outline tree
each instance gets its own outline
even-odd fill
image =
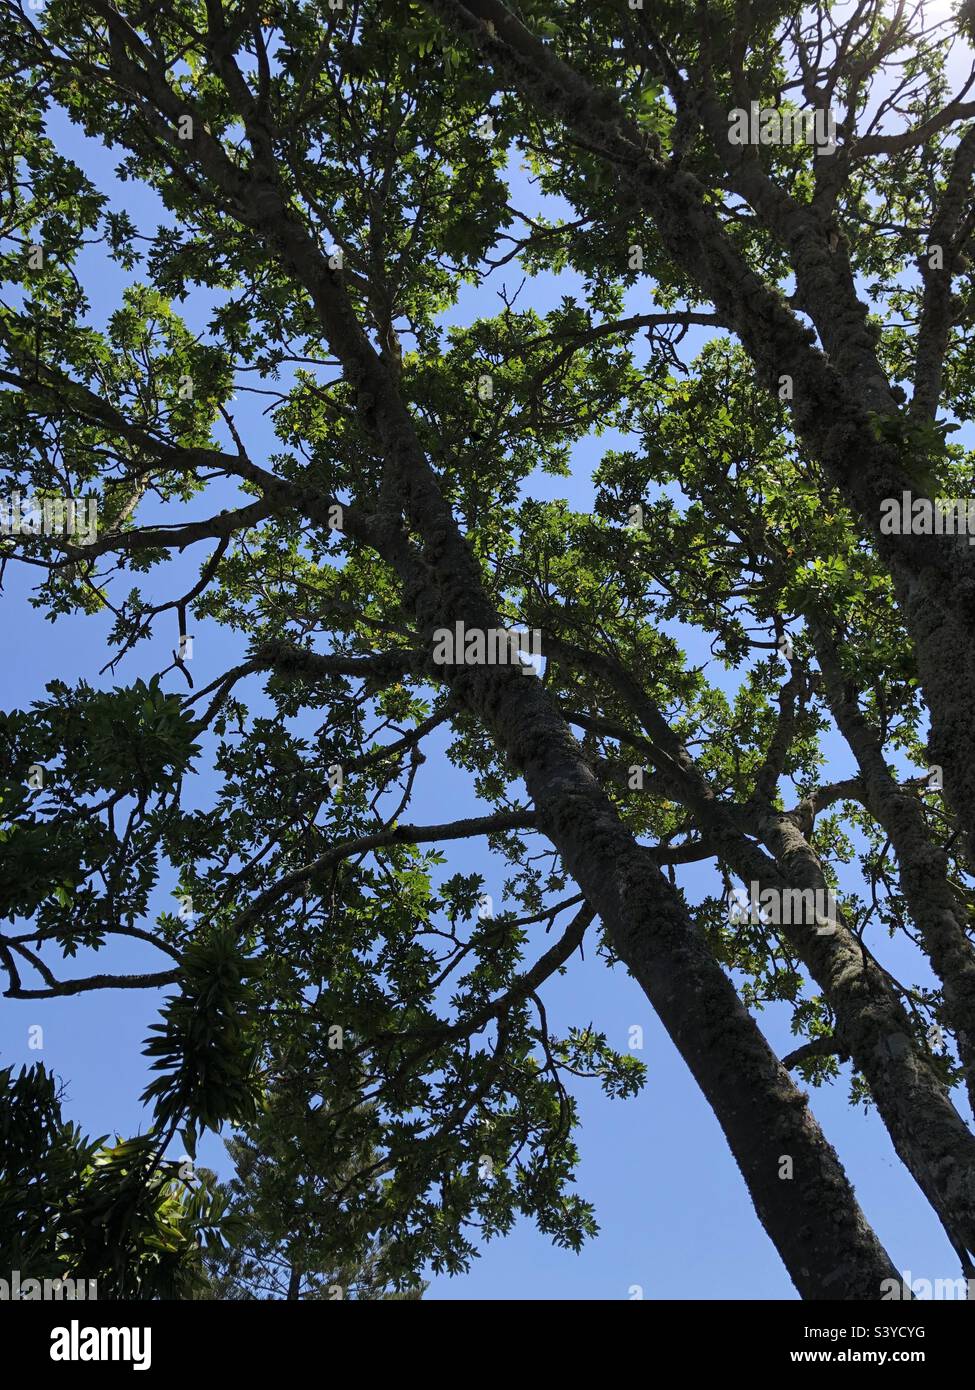
[[[307,1057],[298,1070],[292,1058],[285,1073],[278,1072],[269,1089],[267,1101],[256,1121],[227,1140],[236,1175],[224,1189],[227,1213],[236,1220],[238,1234],[234,1242],[209,1247],[205,1259],[209,1280],[205,1297],[218,1299],[359,1300],[420,1299],[425,1285],[419,1281],[398,1290],[388,1268],[388,1251],[357,1223],[355,1207],[343,1202],[342,1193],[354,1193],[361,1185],[360,1174],[377,1160],[374,1152],[336,1158],[334,1132],[323,1107],[308,1103],[314,1087]]]
[[[125,1141],[90,1140],[62,1117],[57,1082],[42,1066],[35,1066],[14,1076],[10,1067],[0,1073],[3,1092],[0,1119],[0,1241],[6,1269],[18,1271],[22,1287],[29,1280],[82,1280],[81,1298],[175,1298],[206,1285],[202,1254],[206,1243],[218,1241],[226,1223],[225,1202],[213,1183],[196,1183],[191,1191],[181,1177],[178,1166],[156,1160],[150,1167],[151,1139],[144,1136]]]
[[[7,545],[7,559],[35,567],[51,613],[113,614],[111,670],[175,621],[177,645],[165,670],[113,690],[61,684],[6,719],[4,915],[30,925],[0,939],[11,998],[42,998],[84,989],[170,987],[151,1090],[158,1139],[254,1120],[264,1056],[313,1047],[323,1056],[317,1104],[337,1151],[378,1155],[354,1194],[365,1229],[407,1269],[463,1269],[476,1249],[466,1231],[505,1232],[519,1211],[573,1249],[595,1228],[591,1208],[573,1189],[575,1107],[566,1079],[592,1075],[614,1096],[639,1090],[642,1066],[590,1026],[551,1036],[542,989],[591,935],[608,964],[623,963],[667,1029],[718,1119],[764,1226],[803,1297],[875,1298],[894,1270],[793,1078],[828,1084],[846,1058],[970,1275],[975,1274],[975,1140],[951,1093],[974,1085],[975,559],[962,526],[973,455],[948,437],[970,406],[973,102],[950,95],[943,60],[970,66],[967,7],[950,21],[870,0],[843,17],[774,3],[554,3],[442,0],[333,7],[324,0],[167,0],[153,5],[56,0],[34,17],[7,2],[13,36],[4,66],[4,231],[0,448],[10,486],[53,503],[87,488],[99,505],[96,538],[32,520]],[[118,174],[158,193],[164,223],[142,231],[52,139],[44,121],[53,108],[122,156]],[[485,813],[437,825],[405,820],[429,747],[449,730],[449,754]],[[445,327],[463,292],[508,267],[534,289],[546,272],[567,273],[573,290],[545,312],[504,289],[501,312]],[[58,979],[43,953],[95,950],[132,935],[168,957],[162,971]],[[599,459],[591,513],[533,495],[532,474],[566,475],[573,446],[609,428],[625,437]],[[240,660],[196,689],[189,615],[238,635]],[[510,906],[495,916],[486,874],[436,877],[452,842],[478,837]],[[85,242],[97,242],[120,294],[111,313],[94,313],[81,263]],[[790,1001],[799,1047],[780,1062],[754,1017],[768,1001]],[[884,963],[883,930],[910,938],[933,983],[904,986]],[[205,751],[221,781],[203,810],[186,793]],[[527,675],[511,629],[539,633],[544,676]],[[801,100],[832,139],[783,139]],[[697,901],[678,871],[711,864],[713,890]],[[239,397],[257,391],[274,426],[270,444]],[[514,166],[523,160],[541,204],[519,208]],[[952,525],[934,525],[935,497],[963,499]],[[562,919],[559,937],[542,951],[530,928]],[[652,311],[626,313],[635,287],[651,290]],[[152,893],[166,887],[181,909],[155,915]],[[823,772],[838,737],[851,762]],[[735,882],[746,885],[742,912],[725,908]],[[183,552],[212,546],[190,572]]]

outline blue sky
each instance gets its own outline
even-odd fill
[[[595,1205],[602,1232],[577,1255],[556,1249],[527,1222],[487,1248],[466,1277],[432,1277],[428,1299],[795,1298],[791,1283],[756,1217],[720,1130],[674,1048],[623,968],[609,969],[590,952],[546,988],[553,1030],[590,1023],[623,1050],[632,1024],[644,1026],[648,1084],[635,1100],[607,1101],[594,1083],[580,1083],[579,1188]],[[149,1121],[137,1098],[148,1078],[140,1050],[160,997],[136,991],[111,991],[54,1001],[4,1001],[0,1013],[0,1064],[44,1061],[66,1084],[65,1113],[93,1134],[135,1132]],[[956,1276],[956,1260],[935,1218],[897,1158],[877,1117],[848,1107],[848,1068],[832,1090],[813,1092],[813,1107],[846,1167],[869,1219],[900,1268],[931,1279]],[[108,657],[106,618],[60,617],[53,625],[28,604],[31,571],[9,567],[2,597],[4,656],[0,677],[0,706],[27,706],[53,678],[109,687],[168,666],[176,639],[174,617],[122,663],[115,676],[98,674]],[[112,171],[116,158],[59,121],[51,125],[62,151],[75,157],[102,188],[114,190],[144,232],[163,220],[155,197],[131,183],[116,185]],[[423,823],[480,810],[465,779],[441,756],[427,759],[408,818]],[[619,442],[609,435],[576,448],[572,479],[532,478],[527,489],[535,496],[564,496],[579,510],[592,505],[591,475],[604,449]],[[194,623],[193,675],[199,689],[241,659],[240,641],[210,622]],[[522,272],[510,267],[481,289],[466,288],[448,323],[497,312],[496,290],[502,278],[517,286]],[[145,591],[171,597],[210,551],[206,543],[144,579]],[[116,306],[120,285],[91,254],[86,278],[97,323]],[[482,841],[449,844],[443,874],[481,872],[490,880],[492,865]],[[525,289],[521,300],[544,312],[580,286],[573,276],[544,276]],[[273,439],[251,397],[240,397],[238,421],[258,462]],[[760,1019],[773,1046],[782,1054],[793,1045],[785,1007],[774,1006]],[[111,968],[147,968],[149,949],[127,942],[111,951]],[[681,880],[698,898],[716,889],[715,875],[692,866]],[[916,958],[895,946],[884,954],[892,969],[917,979]],[[215,780],[202,759],[190,796],[205,805]],[[201,1147],[200,1160],[226,1172],[221,1140],[210,1136]],[[511,175],[517,204],[525,208],[538,201],[515,165]],[[852,773],[852,759],[837,741],[830,779]],[[649,311],[651,286],[643,283],[631,293],[628,312]],[[195,519],[214,510],[209,495],[168,521]],[[204,327],[209,306],[202,301],[186,310],[191,327]],[[28,1048],[29,1028],[43,1025],[43,1049]],[[261,707],[258,684],[247,691],[255,712]],[[182,689],[176,672],[166,688]],[[532,948],[546,941],[539,927]]]

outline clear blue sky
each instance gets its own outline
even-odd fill
[[[645,1298],[794,1298],[791,1283],[756,1217],[722,1135],[679,1056],[622,968],[611,971],[591,956],[548,985],[546,997],[554,1030],[590,1023],[623,1050],[632,1023],[644,1026],[648,1085],[635,1100],[610,1102],[592,1082],[575,1085],[581,1112],[579,1187],[595,1205],[602,1233],[578,1255],[558,1250],[524,1221],[511,1236],[488,1246],[467,1276],[432,1278],[428,1299],[628,1299],[637,1285]],[[140,1049],[160,1000],[149,993],[113,990],[56,1001],[4,1001],[0,1010],[0,1064],[43,1061],[67,1086],[65,1113],[93,1134],[134,1132],[149,1121],[137,1098],[148,1079]],[[812,1093],[814,1110],[841,1155],[862,1205],[899,1268],[930,1279],[958,1276],[957,1262],[932,1213],[897,1158],[877,1117],[847,1106],[848,1067],[834,1089]],[[31,571],[10,566],[2,597],[4,659],[0,673],[0,705],[7,709],[31,703],[51,678],[111,687],[166,667],[176,638],[174,620],[123,662],[114,678],[97,674],[107,659],[107,619],[76,616],[50,623],[27,603]],[[115,192],[144,232],[163,219],[158,201],[144,189],[114,181],[114,157],[59,121],[51,124],[63,152],[74,156],[101,187]],[[466,780],[443,758],[430,757],[409,816],[415,822],[442,820],[445,805],[458,817],[476,808]],[[199,689],[241,659],[239,641],[210,622],[194,622],[194,678]],[[573,479],[533,478],[529,488],[535,496],[566,496],[577,509],[591,505],[591,473],[610,437],[577,448]],[[122,282],[93,253],[85,262],[94,318],[100,324],[116,305]],[[209,551],[207,542],[145,578],[144,590],[171,597]],[[483,842],[449,844],[443,875],[477,871],[491,877]],[[544,312],[579,284],[567,276],[542,278],[526,287],[521,300]],[[271,433],[247,398],[240,398],[238,418],[255,459],[271,444]],[[465,292],[449,322],[497,311],[496,284]],[[149,949],[129,942],[100,957],[99,968],[146,968]],[[794,1046],[784,1005],[767,1009],[761,1023],[780,1054]],[[692,866],[682,880],[698,898],[716,890],[713,874]],[[202,759],[192,799],[205,805],[215,780]],[[199,1159],[226,1172],[221,1140],[207,1138]],[[838,743],[830,779],[853,771],[850,757]],[[204,327],[209,306],[204,301],[184,309],[192,326]],[[650,309],[650,287],[644,284],[631,296],[630,311]],[[515,167],[512,172],[520,207],[536,201]],[[208,495],[178,517],[181,522],[212,512]],[[28,1029],[38,1023],[45,1029],[42,1050],[28,1049]],[[517,286],[521,272],[508,266],[507,284]],[[885,955],[895,973],[908,959]],[[71,972],[88,973],[92,958]],[[167,688],[182,689],[177,672]]]

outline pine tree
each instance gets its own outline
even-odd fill
[[[310,1096],[302,1077],[294,1073],[277,1077],[259,1117],[228,1139],[226,1147],[236,1169],[235,1175],[222,1189],[239,1236],[223,1247],[213,1244],[204,1256],[209,1285],[199,1296],[212,1299],[363,1300],[420,1299],[426,1286],[422,1281],[398,1289],[389,1269],[387,1245],[357,1224],[351,1204],[342,1195],[345,1189],[355,1191],[360,1175],[375,1161],[375,1154],[363,1151],[337,1159],[333,1145],[334,1129],[326,1107]]]

